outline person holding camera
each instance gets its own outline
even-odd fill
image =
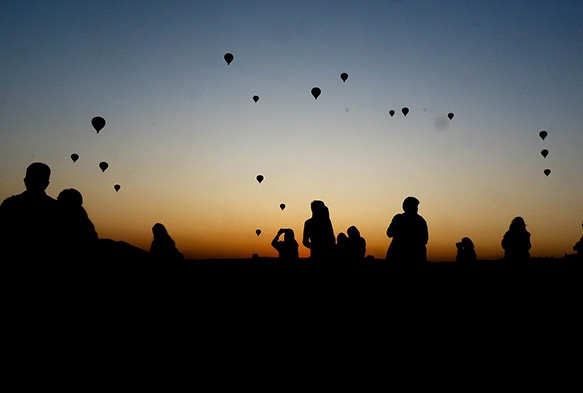
[[[294,231],[288,228],[280,228],[276,235],[271,243],[272,247],[276,249],[279,253],[279,261],[290,262],[298,261],[299,257],[299,245],[295,238]],[[280,237],[283,233],[283,240],[280,240]]]

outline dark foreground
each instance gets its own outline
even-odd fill
[[[7,352],[16,365],[38,360],[53,365],[56,352],[67,357],[67,373],[100,370],[98,378],[116,371],[127,376],[127,368],[136,364],[187,366],[194,378],[212,377],[215,382],[235,379],[238,386],[257,386],[278,375],[274,391],[313,378],[328,389],[332,383],[349,384],[360,392],[369,379],[401,378],[413,383],[419,375],[408,377],[399,374],[442,367],[486,372],[488,380],[483,375],[470,386],[481,386],[493,376],[483,367],[492,367],[499,374],[511,369],[511,377],[523,378],[519,371],[543,367],[547,376],[550,367],[561,366],[564,382],[572,367],[570,359],[581,351],[582,267],[580,259],[533,259],[528,266],[510,266],[502,261],[484,261],[472,266],[459,266],[453,263],[437,263],[418,268],[397,268],[377,259],[357,266],[315,266],[304,260],[296,266],[283,266],[271,259],[185,261],[177,264],[162,264],[129,259],[102,261],[91,268],[57,272],[45,266],[12,277],[3,275],[5,295],[3,312]],[[364,367],[369,375],[363,380],[356,371]]]

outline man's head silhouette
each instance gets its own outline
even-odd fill
[[[51,172],[49,166],[43,163],[35,162],[28,166],[24,180],[25,186],[28,191],[37,192],[44,192],[48,186]]]

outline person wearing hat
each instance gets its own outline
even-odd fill
[[[420,202],[417,198],[409,196],[403,202],[402,206],[404,212],[394,216],[386,232],[387,236],[392,239],[386,254],[386,261],[389,262],[402,265],[406,264],[417,265],[422,265],[427,262],[426,247],[428,240],[428,229],[427,224],[424,218],[418,214],[418,206]]]

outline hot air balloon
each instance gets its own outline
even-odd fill
[[[92,125],[95,129],[98,134],[104,127],[106,123],[105,119],[101,117],[97,116],[93,118],[92,117],[91,123]]]
[[[228,66],[232,61],[233,61],[234,57],[231,53],[227,53],[224,55],[224,59],[226,62]]]
[[[546,158],[549,153],[550,152],[546,149],[542,149],[544,150],[541,150],[541,153],[544,158]]]
[[[99,166],[103,173],[108,167],[108,163],[106,162],[101,162],[100,161]]]
[[[401,110],[404,116],[407,116],[408,112],[409,114],[409,109],[407,107],[403,107],[402,110]]]
[[[70,154],[72,155],[70,156],[73,162],[75,162],[79,159],[79,155],[75,153],[72,153],[74,154]]]
[[[282,204],[279,205],[279,206],[282,211],[285,209],[286,205],[282,203]]]
[[[120,188],[121,188],[119,184],[115,184],[114,187],[115,191],[118,192]]]
[[[543,171],[546,176],[549,176],[551,172],[551,171],[550,169],[546,169]]]
[[[317,87],[315,87],[311,89],[311,93],[316,100],[320,95],[321,93],[321,89]]]
[[[548,135],[547,131],[543,131],[545,130],[541,131],[540,130],[539,135],[543,141],[547,136]]]
[[[348,76],[348,74],[346,73],[342,73],[340,76],[340,77],[344,83],[347,80]]]
[[[264,179],[264,176],[262,175],[258,175],[257,174],[256,179],[260,184]]]
[[[395,111],[393,110],[389,110],[388,113],[391,117],[393,117],[395,113]]]
[[[453,113],[448,113],[447,117],[451,120],[453,119],[454,115]]]
[[[258,102],[259,98],[259,96],[255,95],[253,97],[254,102]]]
[[[256,229],[255,234],[256,232],[257,237],[258,236],[261,234],[261,230],[260,229]]]

